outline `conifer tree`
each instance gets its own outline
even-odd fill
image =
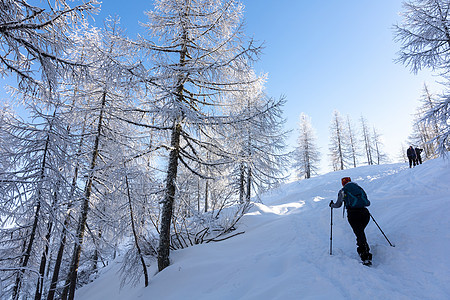
[[[311,119],[306,115],[302,113],[300,116],[299,127],[299,135],[297,141],[297,146],[293,153],[295,163],[294,167],[298,175],[296,176],[299,178],[303,178],[307,179],[316,174],[319,168],[320,158],[320,153],[317,146],[315,132],[313,128],[311,123]]]
[[[381,136],[378,132],[374,126],[373,128],[373,133],[372,137],[374,148],[374,152],[376,163],[378,165],[388,160],[388,158],[384,151],[383,150],[383,144],[381,140]]]
[[[369,165],[373,165],[373,151],[374,153],[370,132],[368,127],[367,120],[362,116],[361,115],[360,122],[361,126],[362,140],[364,144],[365,155],[367,159],[367,164]]]
[[[448,33],[450,32],[449,19],[450,7],[447,0],[410,0],[403,2],[402,23],[394,26],[396,42],[401,43],[397,61],[409,67],[415,73],[424,68],[430,68],[444,74],[448,73],[450,69],[450,36]]]
[[[416,73],[423,68],[429,68],[447,77],[450,67],[450,31],[449,20],[450,6],[447,0],[413,0],[404,2],[402,23],[395,26],[395,30],[396,40],[401,43],[397,61],[411,68],[412,72]],[[432,140],[438,144],[438,150],[441,155],[446,155],[450,147],[450,125],[448,121],[450,117],[450,98],[448,90],[448,80],[446,77],[445,82],[446,90],[434,106],[424,113],[422,120],[432,127],[438,123],[439,132],[437,136]]]
[[[349,157],[353,165],[353,167],[356,167],[358,162],[359,150],[359,145],[358,140],[356,136],[356,133],[349,116],[347,116],[346,124],[348,136],[348,143],[349,141],[348,147]]]
[[[409,138],[411,143],[418,146],[424,150],[425,157],[432,158],[436,157],[438,153],[440,130],[439,120],[435,118],[424,119],[425,115],[435,110],[435,108],[438,104],[438,97],[432,94],[426,84],[424,84],[423,93],[420,100],[422,104],[417,110],[413,127],[413,132]]]
[[[72,32],[73,28],[82,28],[84,24],[83,14],[93,12],[98,4],[96,0],[87,1],[72,8],[66,0],[48,1],[43,7],[17,0],[1,1],[0,10],[0,44],[3,50],[0,56],[0,74],[15,74],[19,82],[19,86],[22,91],[34,89],[36,85],[45,82],[49,86],[56,87],[58,76],[63,76],[65,72],[76,70],[80,65],[68,59],[64,52],[73,46]]]
[[[46,111],[36,106],[31,106],[30,115],[34,117],[35,123],[31,124],[9,115],[1,129],[4,146],[0,152],[1,161],[11,163],[2,165],[6,167],[0,170],[2,214],[11,226],[0,230],[1,253],[3,258],[2,265],[15,275],[7,278],[14,279],[14,283],[8,282],[9,290],[4,293],[14,299],[33,296],[42,297],[44,272],[49,252],[49,242],[51,237],[53,224],[57,221],[59,213],[57,201],[66,197],[66,185],[64,179],[68,168],[66,161],[68,160],[67,151],[70,147],[64,120],[61,116],[58,107],[50,106],[53,112]]]
[[[146,26],[150,35],[148,40],[143,40],[141,44],[143,49],[147,49],[154,76],[150,80],[152,84],[152,97],[148,104],[150,110],[159,117],[160,129],[168,131],[169,141],[166,146],[169,151],[160,226],[160,238],[158,252],[158,267],[160,271],[170,264],[169,255],[172,218],[176,199],[178,173],[180,164],[192,170],[189,166],[194,162],[205,163],[204,160],[191,151],[196,144],[211,152],[218,146],[201,143],[196,132],[200,132],[205,128],[213,128],[217,121],[213,119],[220,111],[219,106],[232,90],[243,90],[249,82],[242,82],[235,74],[248,71],[248,62],[253,60],[259,49],[252,42],[244,43],[241,18],[244,7],[238,2],[233,0],[223,1],[199,1],[157,0],[154,10],[147,13],[149,20]],[[160,45],[155,44],[156,39]]]
[[[134,73],[139,66],[139,62],[135,63],[133,57],[133,49],[128,41],[120,37],[122,33],[115,19],[107,22],[104,30],[93,29],[85,31],[78,49],[72,55],[84,65],[89,65],[89,69],[74,82],[68,82],[64,85],[67,89],[72,88],[72,97],[73,105],[77,108],[71,111],[72,115],[79,116],[87,124],[83,137],[82,156],[77,158],[80,162],[83,183],[79,187],[82,191],[81,202],[71,209],[78,213],[75,235],[69,270],[62,295],[62,299],[73,299],[78,277],[78,271],[81,261],[81,252],[86,241],[85,234],[89,231],[93,248],[92,271],[95,271],[99,250],[99,241],[105,234],[100,221],[95,222],[95,235],[89,229],[90,211],[94,209],[99,210],[102,215],[113,214],[114,208],[121,203],[114,199],[116,184],[107,184],[114,175],[115,170],[123,168],[124,163],[134,150],[132,146],[139,137],[138,131],[132,132],[130,126],[126,126],[125,117],[129,120],[134,120],[136,113],[134,112],[135,104],[133,97],[139,86],[141,80],[136,78]],[[77,133],[75,128],[72,128],[73,134]],[[121,201],[127,201],[124,196]]]
[[[330,143],[329,147],[332,166],[334,171],[340,170],[344,170],[347,164],[348,154],[347,150],[348,148],[348,143],[347,134],[345,130],[345,126],[339,112],[336,109],[333,113],[333,118],[330,127]]]

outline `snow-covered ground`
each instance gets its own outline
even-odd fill
[[[76,291],[76,300],[190,299],[361,299],[450,299],[450,161],[436,158],[410,170],[405,164],[395,164],[361,167],[327,174],[306,180],[287,184],[263,197],[263,204],[256,204],[240,223],[236,232],[245,231],[245,233],[221,242],[200,245],[170,253],[172,264],[162,272],[152,277],[148,287],[144,289],[142,280],[137,287],[125,286],[120,290],[120,280],[117,272],[120,266],[120,260],[103,269],[98,280]],[[369,208],[373,216],[395,247],[391,247],[372,220],[366,229],[366,233],[373,257],[373,267],[366,267],[360,263],[356,252],[355,237],[346,219],[342,217],[342,209],[333,209],[333,255],[330,255],[330,215],[329,200],[335,200],[340,186],[340,177],[349,176],[365,189],[372,204]],[[153,275],[157,266],[152,266]]]

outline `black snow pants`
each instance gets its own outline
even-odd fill
[[[413,165],[415,168],[416,164],[416,157],[414,157],[408,156],[409,164],[410,169]]]
[[[367,208],[355,208],[351,209],[347,209],[347,213],[348,221],[353,230],[353,231],[356,236],[357,247],[357,251],[363,261],[372,259],[372,254],[369,252],[370,250],[364,231],[370,219],[370,214]]]

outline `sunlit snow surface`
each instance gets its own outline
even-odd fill
[[[117,273],[120,266],[120,258],[101,271],[98,280],[76,291],[76,300],[178,299],[380,299],[450,299],[450,162],[442,159],[436,159],[410,169],[404,164],[368,166],[336,172],[288,184],[263,196],[262,203],[258,203],[243,217],[236,230],[245,233],[218,243],[203,244],[171,253],[171,265],[163,271],[151,277],[149,287],[143,288],[143,279],[137,287],[125,286],[120,290],[120,279]],[[349,176],[366,190],[372,204],[370,210],[373,216],[395,247],[391,247],[373,222],[369,223],[366,232],[373,256],[373,267],[366,267],[360,263],[356,252],[355,239],[347,220],[342,217],[342,209],[333,209],[333,255],[330,256],[330,215],[329,200],[335,200],[340,186],[340,177]],[[154,275],[156,268],[153,264],[151,271]]]

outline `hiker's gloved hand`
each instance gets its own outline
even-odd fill
[[[335,203],[331,200],[329,204],[330,207],[333,207],[331,206]]]

